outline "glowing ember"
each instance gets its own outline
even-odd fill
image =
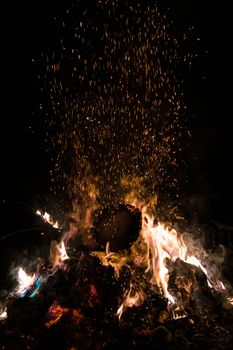
[[[227,299],[232,306],[233,306],[233,296],[229,297]]]
[[[59,228],[58,223],[58,221],[55,221],[51,218],[50,213],[49,215],[46,211],[43,215],[42,212],[39,210],[37,210],[36,214],[43,218],[44,221],[50,224],[55,228]]]
[[[29,275],[24,271],[22,267],[18,270],[18,281],[19,285],[17,290],[16,293],[18,295],[21,297],[24,297],[27,291],[34,283],[36,279],[36,277],[34,273],[32,276]]]
[[[173,314],[173,319],[175,320],[187,317],[188,316],[187,312],[183,310],[175,309],[174,311],[173,309],[172,316]]]
[[[82,318],[83,320],[83,316],[80,310],[78,309],[70,309],[66,307],[61,306],[56,300],[51,306],[48,311],[47,313],[47,317],[48,321],[45,324],[46,327],[49,328],[59,322],[63,315],[68,315],[71,322],[74,322],[79,323]]]

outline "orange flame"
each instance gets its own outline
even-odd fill
[[[188,255],[188,249],[182,237],[178,235],[174,228],[170,229],[160,222],[154,226],[154,218],[146,213],[146,206],[142,210],[143,214],[142,237],[146,243],[147,247],[147,254],[146,258],[147,262],[147,268],[146,272],[152,271],[153,275],[151,282],[156,284],[161,288],[164,295],[169,301],[169,304],[174,304],[175,300],[168,291],[168,270],[164,264],[165,258],[175,261],[178,258],[190,264],[198,267],[206,274],[208,286],[217,290],[222,290],[226,289],[223,283],[220,280],[212,281],[207,270],[198,258],[192,255]]]
[[[48,310],[47,317],[49,319],[45,324],[46,327],[49,328],[55,324],[61,319],[63,315],[68,316],[69,316],[70,321],[78,323],[83,319],[83,316],[80,310],[78,309],[70,309],[66,307],[59,305],[57,301],[55,301]]]
[[[51,307],[50,306],[49,312],[49,316],[51,319],[47,322],[46,322],[45,326],[48,328],[55,324],[60,320],[64,313],[68,312],[69,309],[61,306],[56,302],[55,301]]]
[[[147,211],[148,207],[136,199],[134,199],[133,204],[137,206],[142,212],[142,225],[141,236],[147,247],[144,259],[147,265],[146,272],[152,272],[151,284],[157,284],[163,294],[168,300],[168,306],[175,304],[175,300],[168,290],[168,270],[165,265],[166,257],[174,262],[178,258],[187,263],[197,266],[205,273],[209,287],[219,290],[224,290],[225,288],[224,284],[220,281],[212,281],[207,271],[198,258],[192,255],[188,255],[188,249],[182,237],[178,235],[177,231],[173,228],[169,228],[164,224],[160,222],[154,225],[155,221],[153,215],[149,215]]]
[[[114,269],[114,274],[116,279],[120,278],[119,277],[120,271],[122,267],[123,266],[127,264],[127,257],[124,253],[124,255],[122,255],[119,253],[115,254],[117,253],[110,252],[110,247],[109,242],[107,242],[106,247],[106,251],[105,253],[103,252],[94,251],[90,254],[99,258],[103,266],[112,266]]]
[[[174,298],[168,291],[168,270],[164,264],[164,259],[167,258],[171,259],[174,261],[179,257],[184,261],[187,251],[187,249],[183,241],[177,237],[177,233],[174,229],[170,230],[160,223],[154,226],[154,220],[153,216],[149,216],[145,211],[143,214],[142,237],[146,243],[147,247],[147,254],[146,258],[147,262],[147,268],[145,272],[152,271],[152,277],[151,282],[152,284],[156,283],[161,288],[164,295],[169,301],[169,304],[174,304],[175,302]]]
[[[202,264],[200,260],[196,256],[189,254],[187,246],[182,236],[178,234],[176,230],[167,226],[163,223],[159,222],[155,223],[154,215],[148,213],[148,208],[150,204],[153,208],[155,201],[153,198],[149,205],[145,205],[141,201],[134,197],[135,193],[133,191],[126,199],[126,203],[130,204],[138,208],[142,213],[142,225],[139,240],[132,245],[130,254],[120,253],[111,253],[109,249],[109,244],[106,245],[106,252],[93,252],[92,255],[97,256],[103,265],[114,267],[115,277],[118,278],[121,269],[123,265],[129,265],[133,269],[132,263],[136,266],[141,266],[145,268],[145,272],[150,276],[152,285],[157,285],[160,291],[168,300],[168,308],[177,303],[174,297],[168,290],[168,286],[169,272],[166,266],[166,260],[168,259],[174,262],[179,259],[189,264],[194,265],[201,269],[207,277],[208,286],[218,291],[224,291],[226,288],[223,283],[212,276]],[[133,292],[131,287],[117,311],[117,314],[120,319],[125,309],[129,307],[140,305],[143,301],[144,297],[142,292]],[[186,313],[181,310],[177,310],[180,312],[174,312],[174,318],[186,317]]]

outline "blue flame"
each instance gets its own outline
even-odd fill
[[[20,296],[20,298],[25,298],[23,297],[29,296],[29,298],[33,298],[35,296],[39,289],[42,283],[42,279],[39,277],[38,277],[35,283],[23,292]]]
[[[30,289],[26,289],[20,296],[20,298],[24,298],[28,293],[28,290]]]
[[[38,278],[35,283],[33,292],[31,293],[29,297],[32,298],[35,296],[40,287],[42,283],[42,280],[39,278]]]

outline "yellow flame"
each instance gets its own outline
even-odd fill
[[[9,316],[7,314],[7,310],[4,310],[0,315],[0,321],[6,320],[5,319]]]
[[[69,258],[68,254],[67,254],[65,245],[63,241],[58,242],[55,240],[51,242],[50,247],[50,259],[53,265],[53,269],[60,268],[63,266],[63,262]]]
[[[37,210],[36,214],[43,218],[44,221],[49,223],[50,224],[55,228],[59,228],[58,223],[58,221],[54,221],[49,213],[45,212],[43,215],[42,212],[39,210]]]
[[[182,237],[175,229],[168,226],[161,222],[156,222],[154,217],[149,211],[149,206],[153,207],[154,201],[152,200],[149,205],[145,205],[141,201],[134,197],[134,191],[128,199],[127,203],[135,206],[142,212],[142,225],[139,240],[133,244],[129,254],[125,252],[121,253],[112,253],[109,248],[109,244],[106,245],[106,252],[93,252],[92,255],[97,256],[105,266],[113,265],[115,272],[117,278],[123,265],[128,265],[133,268],[132,263],[136,266],[140,266],[145,268],[145,272],[151,277],[150,281],[153,285],[157,285],[160,291],[168,300],[168,307],[177,303],[174,297],[168,290],[168,286],[169,272],[166,266],[167,259],[175,262],[178,258],[187,263],[198,267],[203,271],[207,278],[208,286],[218,291],[222,291],[226,289],[222,281],[214,279],[196,256],[188,254],[188,248]],[[130,289],[123,302],[118,309],[117,314],[120,319],[125,309],[137,304],[143,300],[138,292],[134,293]],[[185,317],[184,313],[175,314],[175,318]]]
[[[141,236],[146,244],[147,250],[145,256],[147,267],[146,272],[152,272],[151,284],[155,283],[160,287],[163,294],[169,301],[168,305],[174,304],[175,300],[168,290],[168,270],[165,265],[166,258],[174,261],[178,258],[187,263],[197,266],[205,273],[209,287],[214,288],[217,290],[226,288],[221,281],[212,282],[206,269],[198,258],[192,255],[188,255],[188,249],[182,237],[178,235],[177,231],[173,228],[170,228],[161,222],[154,224],[155,221],[153,215],[149,215],[147,211],[148,207],[139,202],[134,201],[142,213],[142,225]]]
[[[163,262],[166,257],[175,261],[178,256],[184,260],[187,250],[187,249],[182,240],[178,240],[176,231],[174,229],[170,230],[161,223],[154,225],[154,220],[153,216],[149,216],[145,211],[143,214],[142,237],[146,243],[147,247],[147,254],[146,258],[147,264],[147,268],[146,272],[152,271],[152,277],[151,282],[156,284],[161,288],[164,295],[169,301],[169,304],[174,304],[175,302],[174,298],[168,291],[168,285],[167,281],[168,277],[168,270]]]
[[[32,276],[31,276],[26,273],[22,267],[20,267],[18,271],[18,284],[19,282],[18,288],[16,292],[16,294],[21,295],[35,282],[36,276],[34,273]]]
[[[203,271],[207,278],[207,282],[209,287],[212,288],[213,288],[213,286],[209,279],[209,276],[207,271],[201,263],[199,259],[198,259],[194,256],[187,256],[185,260],[184,261],[195,266],[200,268]]]
[[[172,315],[173,315],[173,319],[175,320],[187,317],[188,315],[188,313],[184,310],[173,310]]]
[[[126,296],[123,302],[120,306],[117,311],[117,315],[119,319],[120,320],[124,311],[128,308],[130,308],[134,306],[139,306],[143,303],[144,299],[144,293],[141,291],[135,291],[134,293],[131,285],[130,289],[126,295]]]
[[[124,253],[126,252],[120,253],[116,253],[110,252],[110,247],[109,242],[107,242],[106,247],[106,252],[102,252],[94,251],[90,254],[93,256],[94,256],[98,257],[101,262],[102,265],[105,266],[112,266],[114,270],[114,274],[116,279],[118,279],[120,274],[120,271],[123,266],[127,265],[128,260],[128,256]]]
[[[217,281],[220,283],[221,289],[226,290],[226,289],[225,285],[221,282],[223,281]]]

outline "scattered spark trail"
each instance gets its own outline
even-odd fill
[[[171,24],[155,5],[150,7],[136,2],[106,1],[97,1],[95,5],[83,9],[79,4],[67,11],[63,24],[58,28],[61,39],[61,47],[55,52],[48,51],[42,55],[47,61],[43,90],[49,105],[44,107],[48,124],[46,140],[53,151],[53,167],[51,171],[51,181],[54,192],[61,197],[67,196],[71,203],[90,207],[90,186],[98,188],[98,200],[106,205],[120,200],[125,196],[121,187],[121,179],[130,176],[143,178],[144,184],[141,196],[145,197],[151,192],[156,193],[167,188],[174,192],[178,189],[177,180],[179,144],[181,136],[186,133],[184,124],[181,120],[185,114],[185,108],[182,98],[182,78],[181,74],[184,57],[180,48],[182,44],[171,30]],[[188,54],[184,61],[190,61],[192,56]]]

